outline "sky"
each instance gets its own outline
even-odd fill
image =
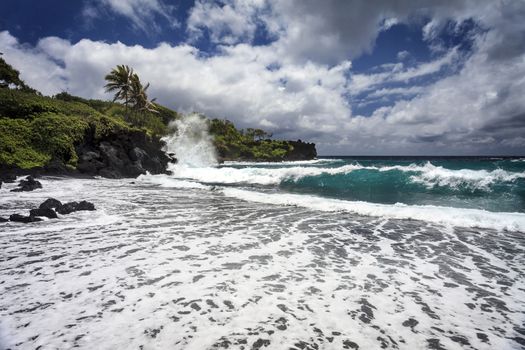
[[[124,0],[1,0],[0,5],[0,51],[6,61],[21,71],[21,78],[47,96],[64,91],[87,98],[112,99],[104,90],[104,76],[117,64],[131,65],[144,82],[151,82],[150,96],[162,104],[184,113],[200,112],[208,117],[230,119],[240,128],[261,128],[273,133],[274,137],[315,142],[320,155],[525,155],[525,0],[234,0],[212,1]]]

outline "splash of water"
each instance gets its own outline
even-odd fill
[[[170,126],[176,130],[174,134],[168,136],[163,139],[166,143],[166,151],[169,153],[174,153],[179,162],[173,168],[200,168],[218,165],[216,151],[213,142],[213,138],[208,131],[208,126],[205,118],[196,114],[192,114],[184,117],[171,123]]]

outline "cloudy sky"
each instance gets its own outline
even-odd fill
[[[1,0],[0,5],[0,50],[7,61],[21,71],[24,80],[48,96],[63,91],[88,98],[110,98],[103,90],[103,76],[117,64],[128,64],[136,70],[143,80],[151,83],[150,93],[163,104],[183,112],[200,112],[212,117],[231,119],[240,127],[259,127],[273,132],[275,136],[316,142],[321,154],[352,155],[430,155],[525,154],[525,0],[322,0],[229,0],[219,1],[117,0]]]

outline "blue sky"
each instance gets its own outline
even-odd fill
[[[6,60],[19,69],[27,82],[49,96],[64,90],[84,97],[108,98],[103,89],[103,76],[116,64],[130,64],[151,86],[151,94],[164,104],[184,112],[201,112],[211,117],[228,118],[240,126],[265,128],[278,137],[313,140],[322,154],[525,154],[525,24],[525,3],[519,0],[487,1],[462,0],[452,1],[394,1],[235,0],[219,1],[107,0],[70,1],[66,0],[5,0],[0,3],[0,49]]]

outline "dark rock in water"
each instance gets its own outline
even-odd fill
[[[78,211],[94,211],[95,209],[95,207],[93,203],[86,201],[80,201],[76,207],[77,212]]]
[[[25,216],[18,214],[12,214],[9,218],[10,221],[15,222],[28,223],[33,222],[42,221],[42,219],[32,216]]]
[[[86,201],[83,201],[79,202],[68,202],[56,208],[57,212],[63,215],[69,214],[76,211],[92,211],[96,210],[94,204],[90,202]]]
[[[10,220],[5,218],[0,217],[0,223],[6,222]]]
[[[53,209],[47,208],[39,208],[37,209],[31,209],[30,212],[30,216],[37,217],[41,217],[56,218],[58,217],[56,213]]]
[[[30,175],[26,177],[26,179],[20,181],[19,186],[18,188],[11,190],[11,192],[32,191],[39,188],[43,188],[40,182],[34,179],[34,177]]]
[[[77,210],[78,202],[68,202],[57,208],[57,212],[60,214],[64,215],[69,214]]]
[[[62,204],[59,200],[52,198],[48,198],[47,200],[40,204],[39,209],[55,209],[62,206]]]

